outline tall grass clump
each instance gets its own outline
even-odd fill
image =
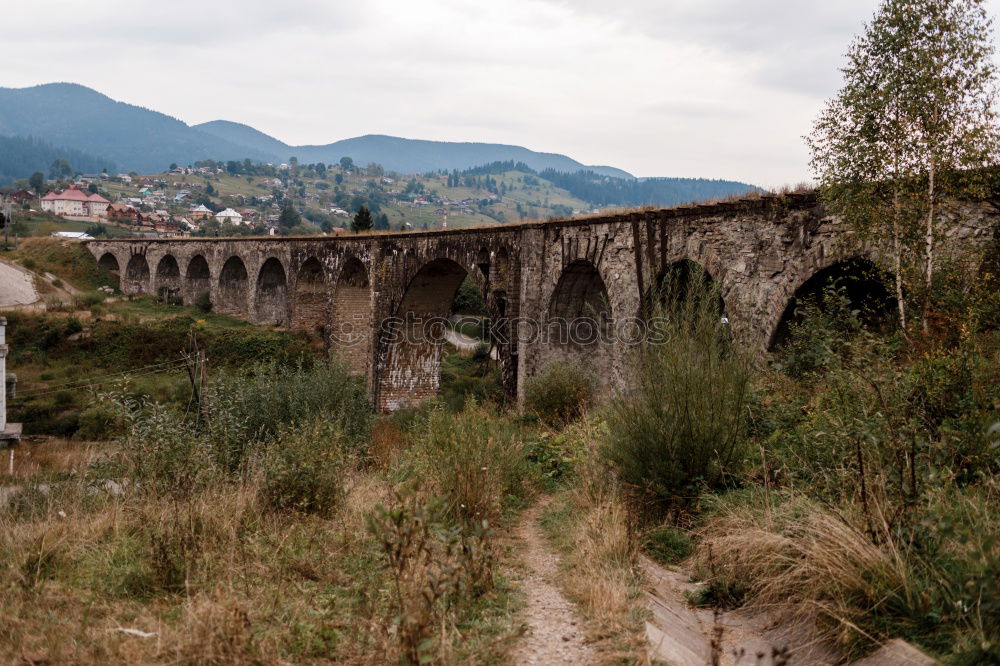
[[[728,324],[720,316],[718,291],[704,275],[693,275],[679,290],[669,287],[680,280],[666,280],[659,304],[652,308],[649,333],[639,345],[632,360],[632,385],[610,403],[607,415],[607,439],[603,453],[616,468],[624,482],[640,489],[656,514],[678,512],[704,489],[719,488],[739,466],[744,456],[748,393],[751,369],[748,357],[731,340]]]
[[[552,362],[546,366],[541,373],[529,379],[525,384],[525,406],[550,425],[558,427],[566,424],[580,417],[593,402],[595,394],[595,381],[592,375],[576,364],[561,362]]]
[[[369,439],[373,412],[363,386],[356,378],[352,378],[342,365],[281,366],[275,363],[257,364],[238,372],[224,373],[212,382],[207,395],[210,437],[218,443],[217,455],[220,464],[232,470],[237,468],[246,457],[248,443],[273,441],[284,426],[307,422],[321,416],[336,424],[346,442],[359,450]]]
[[[440,409],[431,413],[412,453],[420,466],[418,474],[413,476],[427,478],[434,492],[445,499],[449,514],[466,522],[485,522],[495,526],[502,516],[504,509],[525,499],[531,491],[529,482],[531,471],[522,430],[508,417],[498,413],[493,406],[470,403],[462,412],[453,415]]]

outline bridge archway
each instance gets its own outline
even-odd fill
[[[201,293],[209,293],[211,289],[211,275],[209,266],[206,259],[203,255],[199,254],[191,258],[186,269],[185,276],[185,297],[187,302],[194,303]]]
[[[391,330],[386,337],[385,364],[379,377],[378,406],[382,411],[393,411],[434,397],[438,392],[440,381],[441,348],[445,339],[445,323],[455,296],[469,271],[458,263],[450,259],[439,258],[425,263],[409,282],[401,301],[395,312]]]
[[[141,293],[148,293],[150,280],[150,268],[145,256],[141,254],[133,254],[130,258],[126,268],[125,279],[123,286],[123,291],[130,294]]]
[[[259,272],[256,285],[255,310],[255,319],[261,323],[272,323],[279,326],[289,324],[289,309],[286,272],[282,264],[276,257],[266,259]]]
[[[105,252],[100,258],[98,262],[99,266],[100,266],[110,273],[113,278],[113,283],[116,288],[118,288],[120,284],[120,265],[116,256],[110,252]]]
[[[162,257],[157,264],[155,289],[158,297],[168,300],[173,297],[179,296],[181,284],[180,277],[180,272],[177,260],[173,255],[167,254]]]
[[[334,288],[331,309],[331,327],[330,340],[331,350],[336,352],[346,364],[351,374],[362,375],[367,372],[371,357],[371,348],[373,336],[372,323],[372,307],[371,292],[367,269],[361,261],[352,257],[344,265],[339,274]]]
[[[581,364],[592,370],[599,383],[603,384],[609,375],[612,361],[613,335],[612,309],[606,285],[597,267],[587,259],[578,259],[567,265],[563,270],[549,301],[547,317],[543,331],[543,343],[547,349],[546,358],[550,361],[557,361]]]
[[[310,257],[303,263],[298,272],[295,284],[293,305],[292,327],[322,334],[327,322],[327,292],[326,275],[322,265],[316,257]]]
[[[247,316],[249,299],[248,286],[248,273],[242,259],[237,256],[231,256],[224,264],[219,277],[218,295],[213,307],[220,313],[243,317]]]
[[[718,314],[724,316],[726,309],[725,302],[720,289],[711,273],[702,264],[690,259],[682,259],[671,264],[657,276],[655,284],[643,300],[643,316],[652,313],[654,307],[658,305],[668,308],[687,301],[690,294],[701,293],[708,295],[714,292]]]
[[[812,304],[824,313],[828,310],[823,301],[824,291],[831,286],[841,289],[849,301],[851,310],[857,310],[860,321],[866,327],[879,330],[888,330],[895,326],[897,307],[897,302],[891,287],[892,276],[869,259],[862,257],[854,257],[839,261],[816,272],[798,287],[790,298],[768,341],[768,349],[773,350],[788,341],[792,328],[803,319],[803,307]]]

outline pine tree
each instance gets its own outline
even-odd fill
[[[355,233],[362,231],[367,231],[372,229],[374,225],[373,218],[369,210],[366,206],[362,205],[359,208],[352,221],[351,228]]]
[[[278,225],[281,229],[288,230],[298,226],[301,222],[301,215],[295,208],[292,201],[286,198],[283,203],[278,220]]]
[[[993,62],[992,25],[981,0],[885,0],[863,34],[852,43],[843,72],[845,85],[821,114],[807,140],[812,154],[812,168],[819,181],[825,204],[854,228],[862,240],[887,249],[892,256],[900,321],[905,332],[907,322],[905,294],[922,292],[924,330],[933,286],[941,208],[949,201],[975,195],[984,185],[973,171],[992,162],[1000,142],[994,110],[996,95],[996,67]]]

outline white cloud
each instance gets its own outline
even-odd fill
[[[638,174],[735,178],[770,186],[808,177],[802,140],[823,101],[838,88],[840,56],[875,8],[875,0],[809,3],[793,0],[514,0],[500,4],[471,0],[368,0],[362,3],[298,0],[281,4],[256,0],[97,0],[82,7],[76,0],[40,0],[4,8],[7,25],[27,27],[5,32],[5,52],[19,57],[0,59],[0,86],[23,86],[52,81],[77,81],[118,99],[163,111],[191,123],[221,118],[247,123],[292,144],[322,143],[370,132],[417,138],[511,143],[568,155],[588,163],[614,165]]]

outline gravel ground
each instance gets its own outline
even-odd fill
[[[527,570],[519,582],[527,597],[524,617],[530,630],[512,654],[512,664],[576,664],[580,666],[599,663],[596,651],[584,641],[584,633],[575,606],[556,588],[555,581],[558,571],[558,557],[545,543],[538,524],[539,516],[546,503],[542,502],[528,510],[516,532],[516,537],[523,545],[523,560]]]

